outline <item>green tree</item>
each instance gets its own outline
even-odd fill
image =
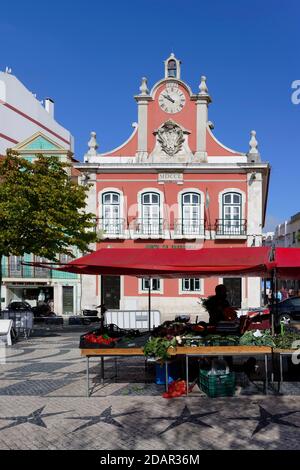
[[[2,257],[11,255],[22,256],[26,253],[31,253],[54,261],[58,260],[57,255],[61,253],[74,256],[72,248],[76,247],[82,252],[90,251],[89,244],[97,241],[97,235],[95,229],[95,214],[85,212],[88,186],[81,186],[71,181],[68,169],[70,165],[60,162],[57,157],[46,157],[38,154],[33,162],[20,158],[16,152],[8,149],[6,157],[0,163],[0,300],[1,298],[2,270]]]

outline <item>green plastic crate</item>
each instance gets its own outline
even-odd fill
[[[220,397],[233,396],[235,392],[235,375],[233,371],[227,374],[217,375],[209,375],[208,372],[210,371],[200,369],[199,380],[199,388],[204,392],[210,397],[214,398],[215,397]]]

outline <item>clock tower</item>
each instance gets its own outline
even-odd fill
[[[172,53],[165,61],[165,77],[156,83],[149,92],[146,77],[142,79],[139,95],[135,96],[138,106],[138,143],[136,155],[139,162],[151,163],[158,162],[180,162],[193,163],[207,161],[206,136],[208,121],[208,106],[211,101],[206,83],[206,77],[202,76],[200,81],[199,92],[195,94],[186,83],[181,80],[181,61]]]

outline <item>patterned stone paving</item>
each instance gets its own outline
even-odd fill
[[[237,392],[233,398],[210,399],[196,388],[190,396],[167,400],[161,397],[164,387],[154,384],[150,369],[145,373],[144,358],[123,359],[118,362],[118,380],[106,381],[103,387],[99,381],[99,361],[91,360],[91,380],[94,394],[89,399],[85,395],[85,362],[79,355],[78,345],[80,333],[61,331],[41,337],[35,337],[21,341],[7,350],[6,364],[0,364],[0,449],[142,449],[183,450],[214,449],[300,449],[300,383],[284,383],[280,396],[271,387],[268,396],[263,395],[263,383],[253,383],[239,373]],[[114,360],[106,360],[106,377],[115,375]]]

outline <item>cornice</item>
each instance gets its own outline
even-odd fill
[[[74,165],[77,169],[99,173],[155,173],[164,171],[168,172],[172,171],[177,172],[179,171],[183,173],[245,173],[257,171],[265,172],[270,170],[270,165],[266,162],[259,163],[227,163],[229,164],[224,163],[220,164],[216,163],[212,164],[206,163],[193,163],[186,164],[178,163],[157,163],[153,164],[141,163],[131,164],[117,163],[113,164],[109,163],[105,164],[83,163]]]

